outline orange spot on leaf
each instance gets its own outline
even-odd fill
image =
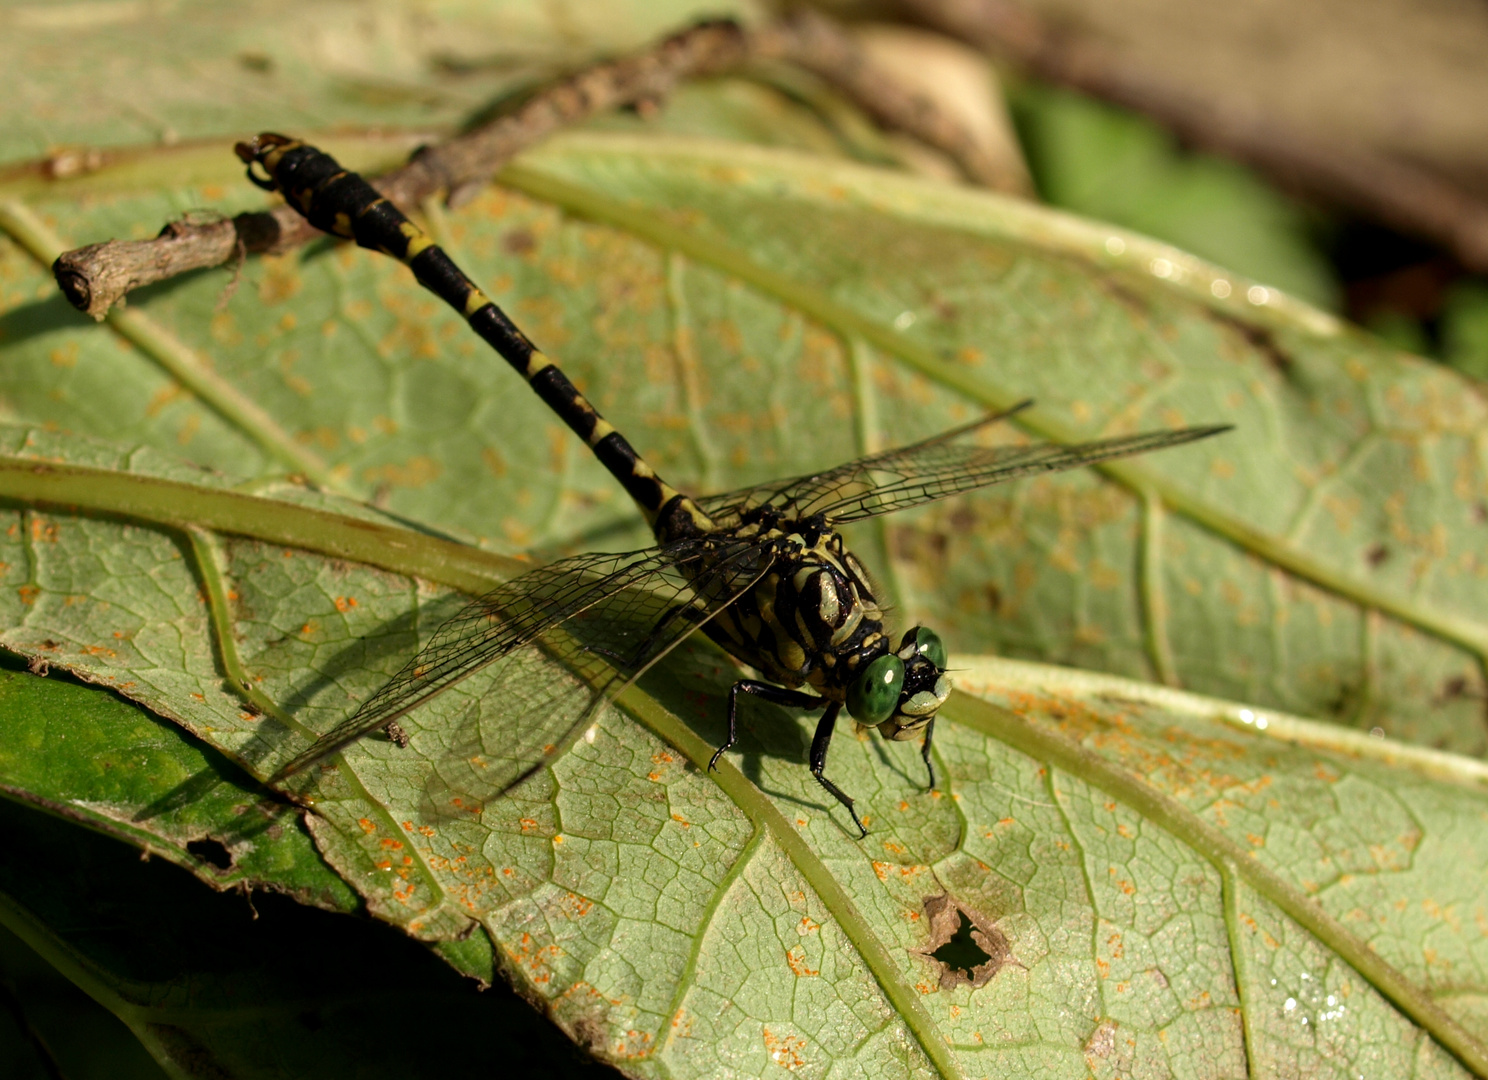
[[[762,1036],[767,1054],[773,1063],[787,1070],[794,1070],[804,1065],[806,1061],[802,1053],[807,1045],[803,1038],[793,1035],[776,1035],[767,1027],[762,1029]]]
[[[807,967],[805,951],[799,946],[795,946],[786,953],[787,962],[793,973],[798,977],[813,977],[819,975],[819,970]]]

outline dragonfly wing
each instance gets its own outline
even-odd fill
[[[348,717],[282,766],[270,780],[274,783],[378,729],[524,645],[548,627],[568,619],[608,595],[698,556],[686,542],[663,549],[617,554],[586,555],[560,561],[507,582],[471,602],[439,626],[420,652]]]
[[[470,603],[438,628],[418,654],[349,716],[280,768],[270,780],[273,784],[430,703],[433,724],[407,723],[450,745],[427,747],[437,758],[457,754],[486,759],[478,767],[485,779],[478,787],[502,790],[536,767],[560,745],[589,703],[603,697],[616,675],[641,670],[731,599],[723,588],[736,574],[752,582],[760,554],[749,544],[689,539],[663,548],[615,555],[589,555],[563,560],[508,582]],[[490,717],[500,717],[500,733],[461,744],[452,730],[490,729]]]
[[[943,455],[937,448],[962,450],[966,448],[945,446],[958,438],[1001,422],[1031,406],[1032,400],[1026,400],[1003,412],[986,416],[970,423],[938,434],[922,441],[864,457],[823,472],[779,480],[697,500],[702,509],[716,521],[726,521],[756,507],[770,505],[788,517],[806,517],[810,514],[799,510],[825,496],[864,482],[876,468],[891,468],[915,461],[931,462]]]
[[[1187,443],[1231,429],[1228,425],[1201,427],[1144,433],[1067,446],[1042,443],[1018,446],[984,447],[957,443],[952,440],[1006,418],[1030,404],[1026,402],[1011,410],[947,432],[931,439],[850,462],[825,472],[701,500],[700,504],[716,521],[758,506],[770,505],[784,516],[798,520],[821,514],[836,525],[911,507],[1035,473],[1059,471]]]
[[[432,818],[446,819],[474,812],[559,757],[588,730],[614,698],[756,580],[771,564],[741,543],[722,566],[705,572],[684,588],[663,587],[656,581],[615,593],[542,635],[450,693],[456,702],[439,701],[444,717],[422,709],[408,719],[413,749],[433,763],[424,786],[424,812]],[[451,704],[459,717],[447,717]]]
[[[1048,444],[990,447],[936,445],[930,454],[869,468],[865,477],[855,477],[836,491],[816,494],[802,506],[807,515],[821,513],[834,524],[842,524],[904,509],[1033,474],[1061,471],[1119,458],[1177,446],[1229,430],[1228,424],[1144,433],[1067,446]]]

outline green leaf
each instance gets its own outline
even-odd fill
[[[1442,319],[1443,359],[1458,370],[1481,379],[1488,379],[1488,284],[1476,279],[1470,279],[1455,286],[1448,297]]]
[[[458,904],[474,899],[481,872],[549,853],[547,878],[512,888],[484,921],[525,990],[541,995],[567,1031],[639,1072],[710,1076],[725,1065],[756,1072],[767,1059],[825,1065],[846,1057],[875,1072],[897,1059],[922,1072],[915,1049],[953,1049],[936,1064],[941,1076],[1020,1076],[1033,1068],[1082,1077],[1086,1062],[1164,1061],[1181,1077],[1254,1070],[1319,1077],[1349,1067],[1452,1077],[1454,1066],[1358,972],[1406,983],[1395,1002],[1440,1038],[1451,1038],[1430,1001],[1482,1032],[1482,961],[1474,914],[1481,904],[1488,769],[1470,761],[1114,679],[1013,662],[970,662],[960,681],[1016,713],[955,700],[937,738],[942,794],[920,791],[914,753],[840,736],[832,774],[872,806],[872,837],[860,844],[834,819],[801,767],[809,727],[790,716],[752,717],[743,734],[743,774],[725,765],[722,798],[696,768],[716,737],[717,717],[682,723],[723,690],[716,658],[700,654],[659,682],[674,710],[632,694],[625,708],[666,740],[612,713],[535,794],[490,805],[477,821],[441,821],[404,839]],[[947,895],[1001,937],[1003,962],[986,986],[942,988],[945,972],[930,960],[925,900]],[[314,824],[334,859],[367,838],[347,799]],[[349,757],[358,775],[418,773],[418,735],[408,753],[362,746]],[[361,878],[372,902],[409,907],[409,879]]]
[[[1041,195],[1051,204],[1153,236],[1324,307],[1337,308],[1339,286],[1330,267],[1315,246],[1302,208],[1240,165],[1219,157],[1182,152],[1170,133],[1144,117],[1065,90],[1032,84],[1018,88],[1012,103]]]
[[[830,774],[860,800],[873,835],[860,843],[835,815],[803,766],[810,722],[777,709],[746,712],[739,752],[723,762],[716,782],[700,770],[721,734],[719,707],[733,672],[713,650],[693,645],[602,715],[556,766],[488,806],[430,804],[430,767],[464,726],[503,706],[458,687],[408,719],[409,747],[371,739],[347,749],[337,770],[322,774],[310,827],[326,857],[379,915],[430,941],[460,940],[477,923],[496,945],[502,967],[583,1044],[641,1074],[712,1075],[725,1066],[756,1073],[770,1060],[949,1075],[1020,1074],[1039,1061],[1056,1075],[1114,1055],[1113,1067],[1155,1055],[1181,1075],[1223,1075],[1249,1061],[1306,1075],[1370,1064],[1454,1074],[1443,1045],[1481,1070],[1483,977],[1476,922],[1487,858],[1488,768],[1474,761],[1151,687],[1043,666],[958,657],[960,683],[1005,708],[957,696],[936,739],[941,792],[924,793],[913,749],[839,735]],[[412,638],[410,628],[359,640],[352,627],[364,609],[383,622],[399,597],[413,616],[440,606],[405,578],[314,553],[338,540],[328,508],[280,502],[265,515],[296,547],[247,539],[174,549],[169,532],[119,521],[96,468],[88,515],[27,515],[40,544],[97,549],[180,597],[171,641],[199,636],[210,653],[218,588],[185,593],[217,556],[236,585],[234,638],[267,701],[302,700],[292,722],[321,729],[345,713],[322,703],[371,691],[413,643],[388,655],[386,639]],[[93,678],[125,666],[152,682],[120,689],[174,710],[203,737],[253,763],[270,724],[204,675],[168,671],[138,633],[101,654]],[[957,985],[928,926],[947,903],[979,930],[990,979]],[[49,625],[54,656],[70,656],[81,627],[105,628],[114,608],[89,600],[47,609],[39,592],[21,633]],[[437,580],[444,542],[411,534],[403,565]],[[213,489],[160,478],[153,483],[183,505]],[[52,464],[50,476],[81,476],[89,467]],[[202,700],[172,689],[190,675]]]
[[[11,90],[0,103],[0,162],[11,163],[54,155],[62,176],[89,169],[87,155],[66,149],[161,147],[258,131],[269,117],[285,129],[386,127],[430,130],[455,126],[495,98],[608,53],[635,49],[700,17],[750,17],[751,4],[732,0],[576,1],[557,11],[538,4],[441,4],[434,15],[422,4],[386,3],[359,15],[335,0],[308,0],[290,5],[261,1],[229,5],[189,0],[168,7],[106,3],[101,6],[22,4],[8,6],[0,63],[12,75]]]
[[[355,910],[358,897],[323,863],[297,817],[266,799],[254,783],[218,753],[181,738],[176,726],[115,698],[63,681],[45,682],[20,672],[0,672],[0,715],[4,716],[5,742],[0,748],[0,773],[8,795],[134,845],[192,870],[215,888],[269,887],[295,896],[300,902],[339,911]]]
[[[504,986],[483,992],[416,944],[388,928],[304,907],[278,895],[212,894],[179,870],[113,841],[10,802],[0,801],[9,857],[0,868],[0,976],[18,989],[30,1025],[68,1077],[160,1077],[149,1055],[171,1076],[248,1077],[361,1076],[371,1078],[458,1074],[469,1070],[472,1052],[464,1039],[435,1037],[442,1032],[479,1032],[517,1074],[596,1078],[615,1075],[579,1058],[563,1037]],[[91,1002],[80,1009],[59,983],[59,972],[125,1021],[128,1031]]]
[[[454,252],[675,484],[707,491],[815,469],[1035,395],[1028,431],[1058,440],[1187,422],[1234,421],[1238,431],[1206,446],[1107,467],[1107,481],[1069,477],[990,491],[859,533],[906,615],[938,625],[961,651],[994,651],[1153,679],[1477,755],[1488,747],[1482,696],[1488,590],[1481,557],[1488,501],[1475,439],[1485,412],[1479,385],[1399,354],[1281,295],[1139,238],[960,189],[779,152],[636,136],[569,136],[507,171],[507,184],[433,225]],[[36,252],[1,251],[14,302],[0,317],[7,344],[6,398],[21,417],[178,452],[242,478],[289,468],[438,528],[509,552],[642,545],[647,539],[608,477],[459,323],[388,260],[339,246],[251,264],[221,311],[226,274],[204,274],[151,293],[103,327],[83,327],[51,287]],[[140,232],[217,188],[115,197],[105,203],[37,202],[38,212],[68,218],[70,242]],[[218,178],[243,189],[229,160]]]
[[[613,483],[466,330],[386,259],[331,244],[241,267],[148,289],[102,326],[87,325],[58,299],[45,268],[60,246],[149,233],[186,208],[258,206],[223,144],[144,150],[77,180],[47,185],[22,175],[0,188],[0,392],[18,426],[3,434],[0,641],[110,691],[16,677],[37,708],[0,711],[52,764],[0,759],[7,792],[161,851],[211,881],[215,839],[242,881],[346,906],[345,881],[373,914],[436,946],[464,972],[500,969],[580,1042],[637,1075],[857,1071],[879,1075],[1461,1075],[1461,1062],[1485,1076],[1484,778],[1476,762],[1347,732],[1348,725],[1479,755],[1485,750],[1482,399],[1476,384],[1399,354],[1282,295],[1127,232],[831,159],[641,133],[571,135],[527,156],[458,214],[427,207],[430,228],[675,484],[706,491],[817,469],[1035,395],[1023,434],[1059,439],[1221,419],[1239,427],[1224,439],[1085,475],[1029,482],[861,528],[852,538],[911,620],[943,632],[962,683],[994,703],[957,695],[937,733],[940,794],[924,794],[914,749],[839,734],[828,771],[867,810],[872,836],[857,843],[804,767],[808,722],[768,706],[746,710],[740,745],[712,778],[699,768],[719,740],[731,662],[695,642],[603,714],[553,769],[489,805],[435,803],[429,768],[474,724],[499,724],[504,703],[462,686],[409,719],[409,748],[372,738],[346,750],[306,822],[323,865],[294,828],[245,834],[241,820],[272,817],[250,779],[375,690],[459,598],[514,570],[508,555],[647,543]],[[1249,702],[1240,707],[975,656],[989,650],[1172,683]],[[388,136],[328,143],[353,164],[388,160],[418,136],[408,120]],[[82,704],[73,693],[126,710],[82,740],[46,742]],[[144,738],[156,757],[125,783],[91,762],[125,757]],[[35,903],[34,945],[55,934],[50,903]],[[223,951],[270,951],[222,927]],[[144,719],[106,694],[125,695],[179,727]],[[1278,716],[1280,707],[1343,722],[1328,728]]]

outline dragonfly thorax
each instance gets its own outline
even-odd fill
[[[863,565],[844,545],[841,536],[818,517],[793,523],[762,515],[732,531],[736,539],[745,536],[774,555],[768,570],[710,623],[709,634],[735,656],[766,674],[770,679],[788,686],[808,685],[827,700],[844,703],[858,722],[874,725],[888,738],[907,739],[921,733],[949,692],[944,650],[935,634],[917,626],[896,647],[884,628],[884,615]]]

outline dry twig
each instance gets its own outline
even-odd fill
[[[950,157],[968,179],[993,190],[1019,194],[1026,194],[1027,180],[1021,169],[993,156],[962,122],[929,99],[884,73],[857,42],[836,23],[806,8],[782,21],[778,34],[780,58],[814,73],[853,100],[884,129],[905,133]]]
[[[517,109],[473,131],[419,151],[406,166],[372,181],[377,189],[406,211],[443,192],[451,206],[467,200],[518,152],[597,113],[625,106],[646,107],[663,101],[681,81],[721,74],[757,60],[784,60],[809,69],[838,88],[886,126],[903,131],[950,155],[971,179],[999,188],[1010,185],[1005,171],[989,160],[963,125],[926,99],[898,88],[892,78],[877,70],[842,28],[820,16],[804,12],[749,32],[732,21],[707,22],[669,37],[642,54],[596,65],[537,93]],[[188,218],[168,224],[156,238],[143,241],[110,241],[65,252],[52,267],[61,290],[74,306],[99,320],[130,291],[191,271],[222,265],[241,252],[279,254],[321,235],[286,205],[268,212],[242,214],[232,219]]]
[[[1218,113],[1211,102],[1196,100],[1162,80],[1161,72],[1124,66],[1112,50],[1078,33],[1057,30],[1014,0],[900,0],[903,8],[926,25],[1018,63],[1037,76],[1150,115],[1187,142],[1254,165],[1297,190],[1347,208],[1401,232],[1424,238],[1450,251],[1466,269],[1488,273],[1488,205],[1427,169],[1352,145],[1332,145],[1264,116]]]
[[[612,107],[662,99],[681,79],[709,74],[737,65],[747,52],[747,34],[734,22],[705,23],[668,38],[645,54],[591,67],[531,98],[521,108],[472,132],[419,152],[405,167],[372,182],[405,211],[442,191],[456,199],[487,180],[515,153],[538,142],[560,128]],[[233,219],[201,222],[188,219],[170,223],[151,241],[107,241],[66,252],[54,262],[54,274],[69,303],[98,319],[129,292],[189,271],[222,265],[240,249],[253,253],[284,252],[321,235],[291,208],[282,205],[268,212],[242,214]]]

